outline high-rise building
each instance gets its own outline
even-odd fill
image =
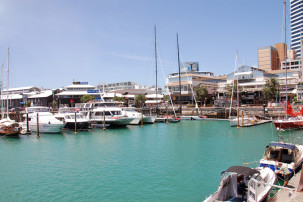
[[[297,57],[301,58],[301,39],[303,35],[303,1],[301,0],[290,0],[290,16],[291,36],[291,48],[295,50],[297,55]]]
[[[269,71],[276,70],[280,69],[279,58],[278,50],[275,48],[271,46],[266,46],[268,47],[264,47],[258,48],[258,65],[259,69],[266,71]]]

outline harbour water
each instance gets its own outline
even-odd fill
[[[258,161],[263,154],[265,146],[272,140],[277,140],[279,134],[271,123],[247,128],[230,127],[228,121],[183,121],[175,124],[166,124],[162,123],[142,126],[130,126],[126,128],[102,130],[94,129],[84,132],[80,132],[76,135],[71,131],[66,131],[59,134],[41,134],[39,140],[34,133],[28,136],[23,135],[18,138],[0,138],[0,153],[1,157],[0,164],[0,201],[152,201],[203,201],[206,197],[217,189],[221,171],[233,165],[243,165],[243,158],[248,162]],[[290,133],[286,132],[282,133],[285,139],[291,138],[302,144],[302,131],[295,131]],[[252,163],[250,167],[255,167],[258,163]]]

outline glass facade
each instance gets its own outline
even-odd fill
[[[303,25],[302,15],[303,17],[303,1],[301,0],[290,0],[290,16],[291,22],[290,20],[291,32],[291,48],[295,50],[298,57],[301,58],[301,42],[303,31],[302,32]]]

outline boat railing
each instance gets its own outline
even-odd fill
[[[253,201],[257,202],[258,200],[258,196],[260,195],[259,191],[264,191],[263,189],[259,189],[260,185],[269,186],[278,188],[287,190],[292,191],[292,194],[289,195],[291,196],[295,191],[295,189],[293,188],[286,187],[272,184],[259,181],[253,178],[251,178],[248,184],[249,184],[248,189],[249,196],[247,201],[249,202],[253,202]]]

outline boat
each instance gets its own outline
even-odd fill
[[[7,119],[4,119],[0,120],[0,136],[15,137],[19,136],[20,133],[22,129],[22,126],[18,123],[14,122],[13,120]]]
[[[297,129],[302,129],[303,127],[303,119],[302,115],[303,107],[300,112],[294,112],[291,106],[288,101],[286,102],[285,103],[285,108],[284,106],[287,115],[291,115],[289,118],[281,119],[274,120],[273,123],[278,131],[290,130]]]
[[[86,118],[90,120],[92,128],[93,127],[101,128],[104,127],[124,127],[131,124],[130,123],[134,120],[134,118],[130,118],[122,113],[122,108],[118,105],[121,103],[117,102],[114,102],[99,101],[95,102],[87,103],[80,109],[80,114],[86,115]]]
[[[225,201],[261,201],[265,200],[268,195],[270,190],[274,184],[276,180],[276,175],[271,169],[267,168],[251,168],[243,166],[233,166],[224,171],[221,174],[221,179],[217,191],[206,199],[204,202]],[[255,186],[255,182],[259,183],[259,185]],[[256,181],[252,181],[253,178]]]
[[[180,122],[180,118],[176,118],[172,116],[164,116],[160,117],[158,117],[155,119],[155,123],[156,122],[162,123],[160,122],[165,123],[167,122],[167,121],[171,123],[175,123]]]
[[[238,125],[242,127],[247,125],[256,123],[257,121],[258,120],[254,117],[251,117],[245,116],[243,117],[238,117],[240,118],[235,117],[234,119],[234,117],[230,117],[229,122],[230,122],[230,126],[238,126]]]
[[[191,116],[180,116],[180,119],[183,120],[204,120],[208,117],[205,116],[195,115]]]
[[[62,107],[64,108],[59,108],[59,110],[57,114],[55,114],[55,117],[60,120],[64,122],[65,124],[63,128],[63,129],[68,130],[75,130],[75,125],[77,130],[88,130],[90,127],[90,121],[81,114],[80,115],[79,110],[78,108],[70,107]],[[76,125],[75,123],[76,121]]]
[[[155,122],[155,116],[152,116],[142,115],[142,113],[136,111],[134,107],[122,107],[122,113],[130,118],[134,118],[134,120],[129,124],[134,125],[138,125],[143,119],[143,124],[151,124]]]
[[[11,120],[9,116],[9,101],[8,97],[9,83],[9,59],[10,53],[8,48],[8,55],[7,74],[7,82],[6,101],[6,113],[4,113],[3,108],[4,103],[3,98],[3,64],[1,70],[2,75],[1,80],[1,111],[0,130],[0,136],[10,136],[14,137],[19,136],[20,133],[22,129],[22,125],[19,125],[21,124],[15,122],[15,120]]]
[[[48,107],[38,106],[34,106],[36,107],[27,107],[25,110],[28,115],[28,122],[29,130],[32,132],[36,132],[38,131],[37,122],[38,122],[39,129],[39,133],[60,133],[62,128],[65,126],[64,122],[59,120],[50,112]],[[25,113],[24,118],[25,116],[25,120],[26,121],[22,122],[22,128],[27,131],[27,118]]]
[[[299,169],[303,161],[303,145],[295,144],[280,142],[272,142],[267,145],[263,156],[261,160],[260,159],[260,163],[259,167],[268,167],[272,170],[274,171],[279,170],[278,163],[280,162],[284,164],[287,164],[288,166],[289,171],[293,174]]]
[[[288,130],[297,129],[303,128],[303,120],[302,116],[299,116],[300,113],[298,112],[294,112],[291,106],[288,101],[288,95],[287,76],[287,63],[289,62],[285,62],[285,96],[286,94],[285,105],[286,117],[284,118],[280,118],[276,120],[273,121],[274,124],[277,130],[280,131]],[[284,1],[284,16],[285,30],[284,28],[285,34],[285,61],[287,61],[287,55],[286,36],[286,1]],[[302,113],[302,111],[303,107],[301,110],[301,115]],[[288,117],[288,115],[291,115],[291,117]]]

